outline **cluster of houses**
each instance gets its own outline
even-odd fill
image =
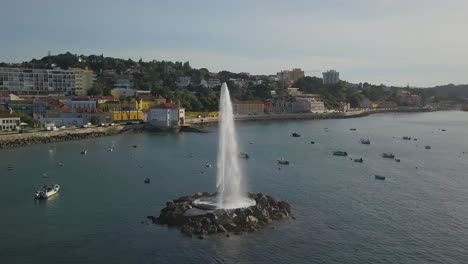
[[[148,95],[138,95],[134,97],[118,98],[111,96],[90,97],[88,96],[73,97],[61,96],[56,97],[24,98],[8,93],[0,93],[0,108],[4,114],[0,118],[0,127],[1,131],[9,131],[19,129],[20,121],[18,115],[23,115],[31,117],[45,127],[79,126],[84,126],[89,123],[94,123],[143,122],[147,122],[161,129],[169,129],[177,127],[185,123],[185,110],[179,104],[167,103],[165,98]]]

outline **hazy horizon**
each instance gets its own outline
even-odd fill
[[[271,1],[257,1],[253,3],[246,1],[229,2],[211,1],[141,1],[137,4],[120,1],[83,1],[67,2],[55,0],[38,1],[21,0],[4,3],[0,13],[0,20],[5,26],[0,31],[3,37],[0,61],[16,63],[44,57],[50,51],[55,54],[68,52],[87,55],[93,54],[128,59],[190,61],[192,66],[198,68],[205,67],[214,72],[222,70],[255,74],[274,74],[281,70],[299,67],[305,70],[307,75],[321,77],[321,72],[330,69],[338,70],[342,79],[355,83],[364,82],[400,86],[425,87],[452,83],[457,84],[468,84],[468,36],[463,33],[468,25],[468,16],[464,15],[468,7],[468,2],[460,0],[442,1],[433,0],[408,2],[399,0],[313,1],[300,0],[291,2]]]

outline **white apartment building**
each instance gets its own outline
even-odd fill
[[[329,70],[325,72],[323,72],[323,84],[335,84],[339,82],[340,81],[339,76],[339,72],[338,72],[334,70]]]
[[[25,96],[74,95],[78,89],[79,93],[84,93],[91,87],[94,80],[92,71],[79,69],[70,70],[54,69],[37,69],[15,68],[0,68],[0,92],[7,92],[18,95]]]
[[[11,131],[19,129],[20,123],[20,118],[13,114],[0,114],[0,131]]]

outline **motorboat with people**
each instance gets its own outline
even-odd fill
[[[145,178],[144,182],[145,184],[149,184],[150,182],[150,178]]]
[[[249,155],[247,153],[241,152],[239,154],[239,158],[246,159],[246,160],[249,159]]]
[[[289,165],[290,162],[287,160],[283,158],[281,158],[277,160],[278,164],[285,165]]]
[[[301,135],[297,133],[293,132],[295,133],[292,133],[292,137],[301,137]]]
[[[396,157],[391,153],[384,153],[381,155],[385,158],[389,158],[393,159]]]
[[[361,144],[365,144],[369,145],[370,144],[370,140],[368,139],[361,139],[360,142]]]
[[[411,137],[405,136],[404,135],[403,140],[411,140]]]
[[[338,156],[346,156],[349,154],[347,152],[343,151],[333,151],[333,155]]]
[[[375,175],[375,179],[378,180],[384,180],[387,178],[385,176],[377,175]]]
[[[34,198],[37,199],[46,199],[53,195],[57,194],[60,189],[60,186],[57,184],[52,184],[50,185],[44,185],[42,190],[37,190],[35,193]]]

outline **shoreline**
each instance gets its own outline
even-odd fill
[[[136,124],[126,125],[123,124],[110,127],[96,127],[69,129],[56,131],[43,131],[18,134],[20,133],[0,135],[0,149],[14,148],[38,144],[44,144],[99,137],[110,136],[127,133],[139,133],[153,131],[155,129],[149,129],[146,124]],[[405,112],[428,112],[444,110],[453,110],[451,109],[441,109],[433,110],[425,108],[415,108],[413,109],[394,109],[375,111],[359,111],[340,113],[319,113],[279,114],[243,116],[236,116],[234,121],[244,122],[267,121],[307,120],[334,119],[358,118],[367,116],[378,113]],[[204,124],[209,124],[218,122],[218,117],[209,117],[205,118],[198,118],[186,119],[185,126],[181,126],[181,132],[187,132],[210,133],[203,128]]]

